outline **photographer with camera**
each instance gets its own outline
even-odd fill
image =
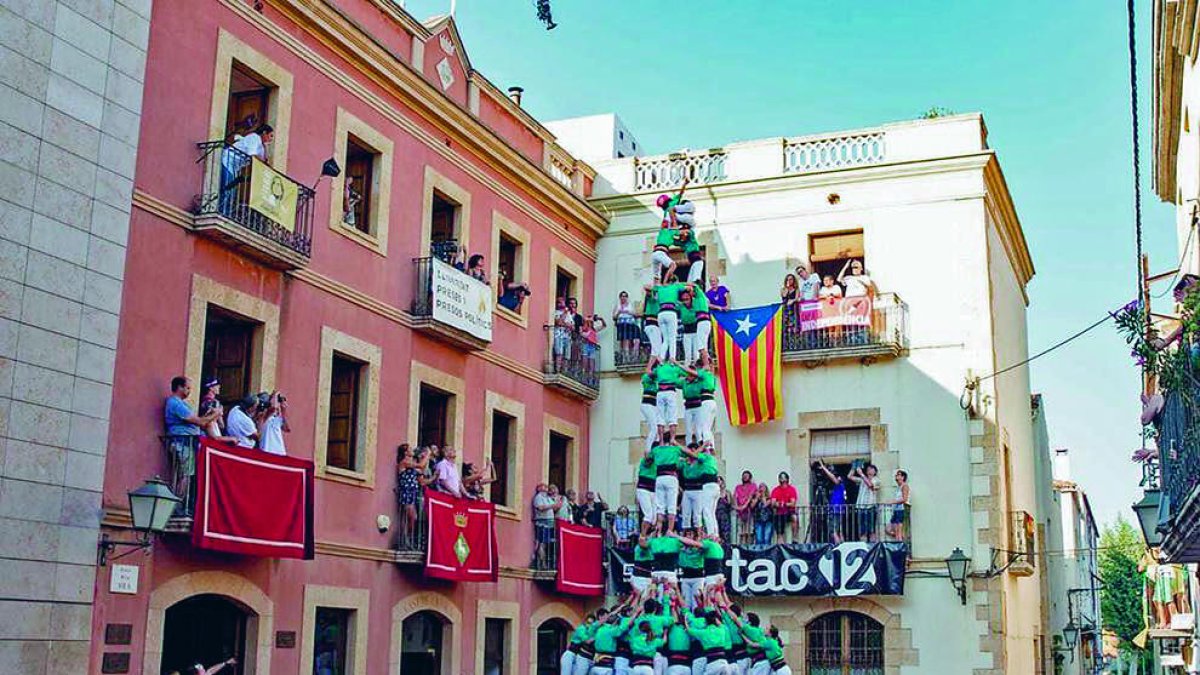
[[[238,446],[246,448],[255,448],[261,433],[256,418],[259,412],[260,398],[254,394],[248,394],[235,406],[228,412],[226,424],[226,434],[234,439]]]
[[[281,393],[277,391],[267,397],[264,402],[261,393],[259,398],[260,404],[260,419],[259,423],[260,439],[260,449],[271,454],[285,456],[287,452],[283,433],[290,433],[290,428],[286,420],[287,402],[286,397]]]

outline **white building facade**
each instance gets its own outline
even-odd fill
[[[846,258],[862,259],[878,290],[869,337],[857,342],[785,343],[782,370],[783,417],[760,425],[732,428],[722,406],[716,428],[718,456],[731,490],[744,469],[772,487],[780,470],[790,472],[803,508],[811,496],[810,463],[868,461],[878,466],[884,497],[891,497],[893,471],[906,469],[911,485],[910,557],[903,595],[755,598],[745,604],[782,629],[794,673],[837,673],[871,649],[870,666],[854,673],[1052,673],[1038,566],[1036,459],[1028,370],[1023,365],[985,377],[1026,359],[1026,286],[1035,272],[1023,234],[981,115],[970,114],[811,137],[763,139],[697,153],[598,161],[593,204],[612,219],[597,251],[595,309],[609,314],[621,290],[637,299],[650,277],[650,249],[660,218],[654,199],[687,180],[707,270],[730,289],[734,308],[779,302],[783,277],[803,261],[833,275]],[[590,487],[633,505],[635,465],[643,449],[638,359],[617,362],[605,344],[599,400],[592,406]],[[947,577],[945,560],[958,547],[972,559],[963,602]]]

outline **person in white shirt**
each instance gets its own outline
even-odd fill
[[[876,294],[875,284],[866,272],[862,261],[857,259],[849,259],[839,274],[838,281],[844,285],[846,302],[844,311],[850,311],[850,308],[870,314],[872,300]],[[858,326],[851,328],[847,331],[852,344],[865,344],[868,337],[866,327]]]
[[[255,448],[259,437],[259,428],[253,417],[258,412],[258,397],[253,394],[248,394],[240,403],[229,411],[226,424],[226,434],[234,438],[240,447]]]
[[[810,272],[806,264],[802,263],[796,266],[795,271],[797,277],[800,281],[799,294],[800,301],[812,301],[818,299],[818,293],[822,283],[821,276],[814,271]]]
[[[273,142],[273,129],[270,125],[262,124],[255,131],[243,136],[237,136],[232,144],[221,151],[221,173],[220,206],[222,213],[227,214],[234,204],[244,204],[248,198],[249,188],[238,189],[238,185],[244,181],[241,174],[254,158],[267,162],[266,144]],[[239,193],[243,193],[239,199],[234,197]]]
[[[823,284],[818,293],[818,297],[822,300],[832,300],[843,296],[841,287],[836,284],[834,278],[830,275],[825,275],[823,279]]]
[[[267,410],[261,425],[260,449],[266,452],[277,455],[286,455],[286,446],[283,433],[290,433],[290,428],[286,419],[287,402],[286,397],[279,392],[275,392],[270,397]]]

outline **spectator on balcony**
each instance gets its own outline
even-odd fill
[[[731,543],[732,514],[733,506],[732,496],[727,488],[724,476],[717,476],[718,494],[715,513],[717,522],[721,542]]]
[[[760,483],[750,505],[754,515],[754,543],[759,546],[768,546],[774,543],[774,526],[776,519],[776,512],[775,505],[770,496],[769,488],[766,483]]]
[[[531,566],[537,568],[544,567],[546,563],[547,547],[553,543],[556,512],[560,505],[560,501],[552,497],[545,483],[539,483],[536,487],[532,503],[534,514],[535,538],[535,549]]]
[[[734,489],[734,510],[737,514],[739,531],[738,543],[744,545],[754,544],[754,513],[753,502],[759,487],[753,482],[753,473],[747,470],[741,473],[740,482]]]
[[[191,394],[191,380],[181,375],[172,379],[171,384],[171,395],[165,400],[164,409],[165,432],[169,436],[199,436],[203,433],[202,428],[207,426],[209,421],[216,417],[218,413],[210,412],[207,416],[193,414],[192,410],[185,401]]]
[[[781,471],[778,476],[778,485],[770,492],[770,497],[775,507],[775,533],[779,543],[787,543],[787,530],[790,525],[791,539],[794,543],[799,540],[799,532],[797,512],[798,493],[794,485],[790,484],[790,475],[786,472]]]
[[[820,300],[832,302],[834,300],[843,297],[842,289],[835,281],[834,277],[830,275],[825,275],[822,280],[822,285],[818,292],[818,296]]]
[[[855,502],[855,518],[856,528],[855,537],[870,542],[877,541],[876,529],[877,523],[876,511],[877,509],[879,484],[877,475],[878,469],[874,464],[868,462],[862,466],[854,466],[848,475],[849,479],[858,485],[858,490]]]
[[[523,302],[533,294],[528,283],[524,282],[508,282],[509,276],[505,270],[501,269],[499,273],[499,283],[501,290],[497,300],[498,304],[513,312],[520,312]]]
[[[254,157],[269,164],[266,146],[274,140],[274,130],[269,124],[262,124],[254,131],[243,136],[238,136],[230,147],[223,148],[221,156],[221,211],[227,215],[234,202],[230,193],[238,184],[247,180],[241,174],[251,163]],[[244,197],[236,201],[243,204],[248,198],[248,188]]]
[[[804,336],[802,346],[810,349],[813,338],[810,331],[806,332],[805,326],[817,320],[820,314],[819,295],[822,284],[821,276],[814,270],[810,271],[808,264],[802,263],[796,266],[795,272],[799,280],[799,300],[797,307],[798,328]]]
[[[214,377],[207,380],[203,383],[199,402],[202,407],[206,402],[219,400],[220,394],[220,381]]]
[[[288,405],[285,396],[278,392],[274,392],[269,398],[260,423],[261,430],[260,449],[269,453],[282,456],[286,455],[286,445],[284,439],[284,433],[290,433],[290,427],[287,422],[286,415]]]
[[[842,478],[837,472],[826,465],[822,460],[818,460],[812,464],[820,479],[824,479],[828,492],[828,505],[813,504],[812,522],[816,524],[823,518],[826,536],[817,539],[823,543],[831,542],[835,544],[842,543],[847,533],[846,521],[847,509],[846,485]]]
[[[569,306],[566,298],[558,297],[556,301],[552,348],[556,372],[563,372],[564,364],[571,359],[571,347],[572,337],[575,331],[575,314]]]
[[[401,511],[400,526],[401,541],[411,543],[411,538],[416,532],[418,502],[421,498],[421,488],[431,482],[424,476],[432,454],[428,451],[415,454],[406,442],[398,447],[396,456],[397,484],[397,496]]]
[[[796,276],[790,273],[786,275],[780,291],[780,296],[783,307],[785,335],[796,335],[799,330],[799,289]]]
[[[627,506],[622,505],[618,508],[616,516],[613,518],[611,527],[614,543],[617,548],[625,550],[629,549],[632,545],[638,533],[638,522],[636,517],[631,514]]]
[[[456,462],[457,453],[456,449],[450,446],[442,448],[440,457],[434,466],[434,485],[437,490],[451,495],[457,498],[465,498],[462,481]]]
[[[895,486],[892,500],[883,503],[890,505],[891,514],[886,531],[887,536],[893,541],[905,541],[905,527],[907,520],[907,512],[909,508],[911,496],[910,487],[908,483],[908,473],[903,470],[897,470],[894,475]]]
[[[211,419],[203,429],[204,435],[212,440],[222,443],[233,445],[237,443],[237,439],[231,436],[227,436],[223,431],[220,424],[224,411],[219,401],[214,398],[202,402],[199,408],[199,416],[204,418],[215,412],[216,416]]]
[[[484,500],[485,486],[494,483],[497,479],[494,467],[489,457],[485,462],[483,470],[478,470],[472,462],[464,464],[462,481],[464,493],[469,499]]]
[[[556,520],[572,523],[574,522],[574,506],[568,498],[559,492],[559,488],[554,484],[550,484],[548,487],[549,496],[555,501],[555,516]]]
[[[731,306],[731,294],[729,289],[725,286],[721,284],[716,276],[709,277],[709,287],[705,294],[709,302],[711,309],[723,311],[728,311]]]
[[[843,267],[838,277],[839,283],[843,284],[848,305],[858,308],[863,307],[863,311],[869,311],[873,299],[877,293],[874,282],[866,271],[861,260],[851,258]],[[849,329],[850,338],[854,344],[865,344],[867,335],[867,328],[863,326],[857,326]]]
[[[590,490],[586,492],[580,509],[581,517],[581,523],[595,528],[601,528],[603,524],[604,515],[609,509],[608,505],[604,502],[601,496],[596,492]]]
[[[469,257],[465,271],[466,274],[486,285],[490,285],[484,264],[484,256],[481,254],[474,254]]]
[[[248,394],[235,406],[228,413],[226,424],[226,433],[236,439],[236,444],[241,447],[248,448],[256,447],[260,435],[260,431],[256,417],[259,411],[260,400],[256,394]]]
[[[637,351],[640,341],[640,332],[637,325],[637,315],[626,291],[620,291],[612,316],[615,326],[621,356],[625,358],[631,358]]]
[[[582,502],[578,499],[576,490],[569,488],[563,491],[563,497],[565,501],[565,506],[569,508],[569,517],[564,520],[578,525],[583,523],[582,516]]]
[[[599,314],[592,314],[590,318],[583,319],[580,333],[585,371],[589,375],[595,373],[598,369],[599,338],[598,333],[607,327],[606,321]]]

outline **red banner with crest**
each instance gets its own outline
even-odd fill
[[[455,581],[494,582],[498,579],[498,557],[495,529],[495,506],[486,501],[458,499],[447,494],[428,490],[425,494],[425,512],[427,532],[427,550],[425,572],[427,576]]]

